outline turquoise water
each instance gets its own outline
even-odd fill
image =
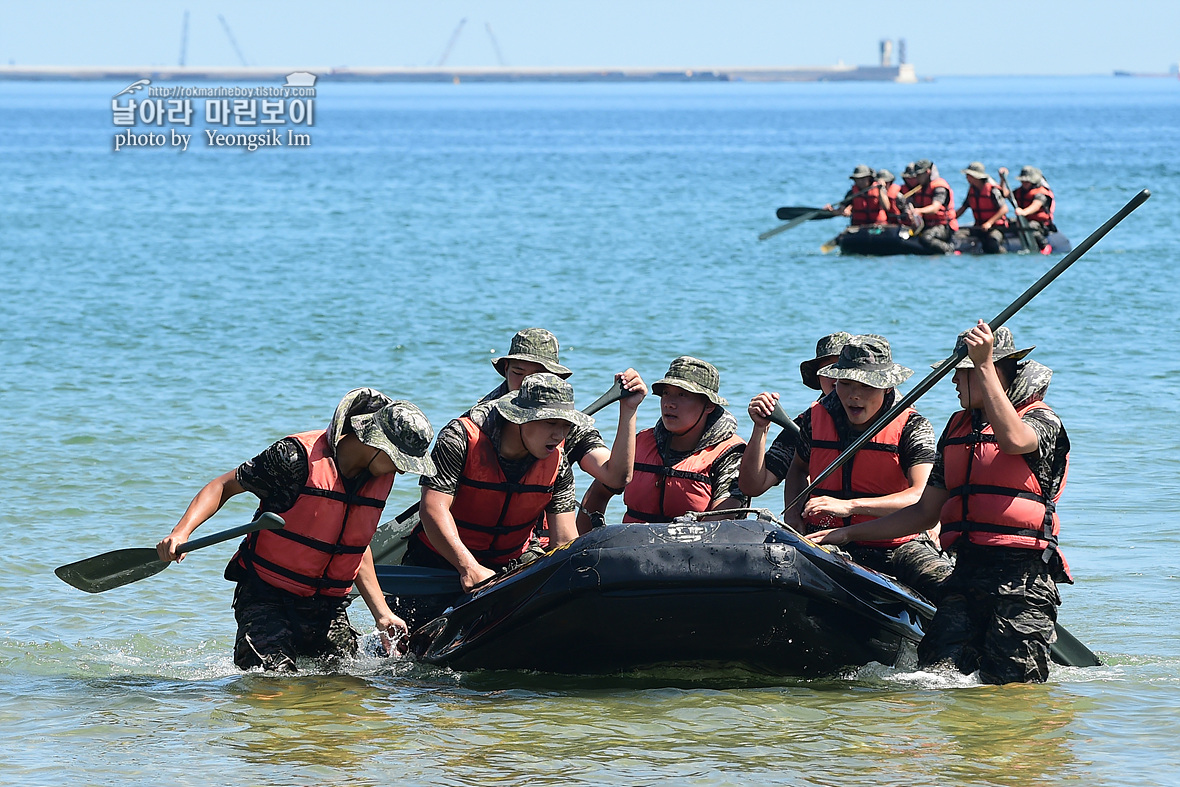
[[[309,149],[113,152],[109,99],[123,84],[0,84],[0,379],[3,501],[0,511],[0,783],[247,784],[695,783],[700,784],[1177,784],[1180,582],[1177,308],[1180,86],[1172,80],[974,80],[915,85],[321,86]],[[840,681],[769,681],[748,676],[679,674],[612,681],[466,675],[366,660],[343,675],[238,674],[229,660],[234,626],[222,570],[230,545],[210,549],[150,580],[92,597],[54,578],[54,566],[120,546],[150,546],[170,529],[200,485],[287,433],[324,425],[342,393],[361,384],[416,401],[439,427],[498,382],[488,361],[519,328],[541,324],[559,335],[580,403],[592,401],[626,365],[653,381],[682,352],[713,360],[744,431],[746,401],[760,390],[777,390],[794,411],[810,401],[796,371],[820,335],[839,329],[888,335],[898,360],[922,374],[976,317],[991,318],[1053,263],[1048,257],[848,259],[818,251],[838,227],[816,221],[760,244],[779,204],[821,204],[841,195],[855,163],[898,169],[913,158],[932,157],[959,190],[966,163],[1043,167],[1059,197],[1058,223],[1076,244],[1145,186],[1156,195],[1008,324],[1057,373],[1049,396],[1074,440],[1063,540],[1079,583],[1064,589],[1063,623],[1110,664],[1089,670],[1058,669],[1046,686],[983,687],[964,677],[871,667]],[[924,397],[919,409],[940,426],[956,405],[948,382]],[[210,531],[248,520],[253,506],[242,497],[206,526]],[[413,483],[400,478],[389,509],[397,512],[416,497]],[[645,427],[658,417],[654,398],[639,410]],[[616,410],[599,417],[609,438]],[[782,507],[774,489],[761,502]]]

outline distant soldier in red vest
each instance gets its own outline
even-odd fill
[[[970,207],[974,218],[973,226],[960,229],[954,236],[964,239],[974,237],[979,241],[984,252],[990,254],[1005,252],[1003,231],[1008,225],[1007,215],[1008,206],[999,185],[992,180],[981,162],[972,162],[963,172],[967,178],[969,187],[966,198],[956,212],[956,218],[961,217]]]
[[[922,221],[922,229],[914,236],[921,244],[939,253],[949,253],[953,251],[951,240],[954,231],[958,230],[953,191],[947,181],[940,176],[936,167],[930,160],[921,159],[909,166],[903,174],[907,190],[914,186],[921,186],[909,199],[914,215]]]
[[[1057,230],[1054,220],[1055,214],[1055,197],[1040,169],[1032,166],[1024,166],[1018,178],[1021,184],[1012,194],[1017,205],[1016,214],[1025,218],[1033,232],[1040,248],[1045,248],[1049,234]],[[1009,170],[1001,167],[999,174],[1006,176]]]
[[[891,207],[886,185],[878,179],[876,173],[866,165],[862,164],[855,167],[851,177],[854,186],[846,193],[844,201],[849,203],[843,208],[843,215],[850,218],[850,226],[860,226],[885,224]],[[825,209],[832,210],[832,205],[826,205]]]
[[[1009,329],[1001,327],[994,334],[983,321],[959,336],[959,346],[966,345],[967,357],[957,366],[954,381],[963,410],[952,416],[939,442],[939,456],[924,493],[917,503],[880,519],[816,533],[810,537],[820,543],[843,544],[855,540],[905,537],[941,523],[942,545],[958,553],[954,571],[943,586],[942,598],[918,651],[920,666],[948,661],[966,675],[977,670],[985,683],[1038,682],[1046,680],[1060,597],[1056,583],[1073,581],[1058,545],[1060,522],[1055,509],[1066,482],[1070,443],[1059,418],[1043,400],[1052,372],[1036,362],[1022,359],[1034,348],[1017,349]]]
[[[225,570],[226,579],[237,583],[233,604],[238,625],[233,658],[238,667],[294,672],[298,655],[335,661],[357,656],[357,634],[348,620],[349,592],[355,584],[381,631],[406,632],[406,623],[390,610],[378,583],[369,546],[397,473],[434,474],[428,451],[433,432],[424,414],[410,402],[396,401],[370,388],[354,389],[340,402],[328,428],[293,435],[276,442],[258,456],[208,483],[195,497],[173,531],[156,546],[161,561],[181,560],[175,549],[231,497],[248,491],[260,498],[260,511],[279,513],[287,523],[284,529],[248,534]]]

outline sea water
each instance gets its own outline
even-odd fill
[[[308,146],[245,150],[205,145],[199,116],[189,148],[114,148],[113,83],[0,83],[0,487],[0,784],[644,784],[1140,784],[1178,784],[1180,588],[1177,279],[1180,250],[1180,84],[1171,79],[949,79],[926,84],[512,85],[319,85]],[[1078,583],[1064,588],[1061,621],[1108,664],[1097,669],[1055,669],[1047,685],[990,687],[964,676],[871,666],[844,678],[806,681],[692,672],[590,679],[460,674],[367,658],[341,674],[242,674],[232,666],[231,586],[219,576],[233,545],[208,548],[152,579],[92,597],[59,582],[52,568],[112,548],[152,545],[171,528],[199,487],[288,433],[323,427],[343,393],[363,384],[418,403],[438,428],[499,382],[489,362],[521,327],[545,326],[557,334],[581,404],[592,402],[629,365],[653,382],[680,353],[712,361],[744,435],[751,396],[777,390],[792,412],[811,401],[797,374],[818,337],[838,329],[885,334],[916,384],[977,318],[991,319],[1055,261],[1039,255],[868,259],[820,253],[838,222],[812,222],[760,243],[779,205],[818,205],[841,198],[856,163],[899,171],[915,158],[932,158],[963,199],[965,165],[1041,166],[1058,196],[1057,223],[1076,244],[1146,186],[1155,196],[1010,322],[1019,344],[1057,372],[1048,396],[1073,440],[1070,483],[1061,504],[1063,543]],[[950,383],[941,383],[918,403],[939,429],[957,405]],[[253,502],[242,495],[201,530],[208,533],[249,520]],[[388,511],[397,512],[417,497],[414,479],[399,477]],[[617,407],[598,415],[603,434],[613,440]],[[640,406],[641,427],[656,422],[657,399]],[[353,624],[371,630],[368,612],[357,604]],[[779,489],[758,504],[781,509]]]

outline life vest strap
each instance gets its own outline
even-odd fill
[[[382,500],[339,492],[334,490],[327,490],[304,486],[300,489],[300,494],[327,498],[350,505],[374,507],[380,509],[384,509],[386,502]]]
[[[706,474],[682,470],[672,467],[636,462],[634,465],[634,470],[653,474],[666,477],[680,478],[708,483],[712,480],[710,476]]]
[[[972,495],[992,495],[1032,500],[1044,504],[1050,516],[1055,509],[1053,501],[1038,493],[1027,490],[1009,487],[969,483],[946,490],[950,498]]]
[[[524,484],[508,482],[490,482],[471,479],[461,474],[458,483],[477,489],[500,491],[510,494],[532,493],[547,494],[552,494],[555,485],[546,485]]]
[[[333,555],[344,554],[363,554],[369,545],[358,546],[326,542],[292,531],[280,529],[271,532],[275,535],[287,539],[324,553]]]
[[[1058,537],[1050,532],[1032,529],[966,521],[941,524],[941,530],[945,532],[961,532],[966,533],[977,532],[1030,537],[1047,542],[1055,548],[1058,543]]]
[[[859,450],[873,450],[891,453],[900,454],[900,447],[897,445],[870,441],[861,446]],[[843,451],[848,445],[840,441],[817,440],[813,439],[811,443],[812,449],[818,448]]]
[[[455,524],[463,529],[496,535],[501,535],[519,531],[523,529],[536,527],[537,520],[533,520],[519,525],[485,525],[458,519],[455,519]]]
[[[304,575],[272,562],[253,553],[249,558],[249,562],[255,566],[259,566],[295,582],[314,588],[318,591],[329,588],[346,590],[352,587],[353,581],[337,580],[325,577],[312,577]]]

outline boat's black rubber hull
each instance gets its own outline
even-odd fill
[[[905,231],[893,226],[851,227],[839,236],[838,243],[842,253],[869,256],[917,255],[934,255],[942,253],[924,246]],[[1049,254],[1068,253],[1072,248],[1070,241],[1058,231],[1048,236]],[[976,238],[957,239],[953,244],[955,251],[971,255],[984,254],[982,246]],[[1024,250],[1019,235],[1014,230],[1004,233],[1004,249],[1009,253],[1018,253]]]
[[[799,544],[794,536],[762,522],[727,522],[702,525],[633,525],[603,527],[468,598],[416,632],[410,647],[423,661],[460,670],[531,670],[569,674],[609,674],[650,668],[731,666],[779,676],[813,676],[833,674],[874,661],[891,665],[923,636],[918,619],[931,608],[900,586],[838,558]]]

